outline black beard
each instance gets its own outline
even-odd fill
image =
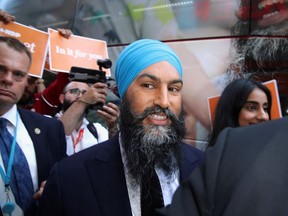
[[[288,25],[288,22],[282,22],[282,23],[268,27],[264,29],[259,29],[252,32],[253,35],[263,35],[263,37],[247,38],[240,38],[234,39],[232,49],[236,48],[232,61],[232,65],[231,69],[240,73],[244,74],[262,74],[273,73],[279,71],[283,71],[288,69],[288,37],[281,35],[280,37],[276,37],[278,31],[282,29]],[[233,29],[235,34],[243,34],[242,30],[245,25],[245,22],[239,22],[237,26]]]
[[[185,134],[184,119],[183,112],[178,117],[169,110],[160,108],[159,106],[147,108],[141,115],[137,115],[131,112],[130,104],[128,100],[124,97],[121,109],[120,120],[120,128],[123,148],[127,156],[127,167],[130,175],[137,186],[141,181],[149,182],[154,168],[157,167],[163,170],[166,176],[171,177],[179,167],[181,156],[179,141],[181,141]],[[147,126],[143,126],[143,120],[151,113],[157,112],[165,112],[172,122],[171,126],[159,126],[153,125]]]
[[[64,99],[62,106],[62,111],[64,112],[76,101],[70,101],[66,99]],[[89,108],[90,107],[86,108],[83,114],[83,116],[86,116],[89,112]]]

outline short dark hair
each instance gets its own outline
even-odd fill
[[[268,102],[268,108],[269,120],[271,117],[271,109],[272,99],[270,90],[264,85],[260,82],[252,79],[246,79],[237,79],[228,84],[222,93],[216,108],[215,117],[212,132],[210,137],[209,146],[214,145],[219,134],[224,128],[229,127],[239,127],[239,114],[242,108],[247,101],[249,95],[255,88],[259,88],[266,94]]]
[[[10,47],[17,51],[21,52],[25,52],[27,55],[29,59],[31,65],[32,60],[32,56],[30,50],[26,47],[24,43],[23,43],[17,39],[12,37],[0,36],[0,43],[2,42],[7,44]]]

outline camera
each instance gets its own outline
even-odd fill
[[[114,81],[114,80],[110,78],[106,79],[106,72],[101,68],[109,69],[112,65],[112,61],[109,59],[98,59],[97,62],[98,67],[99,65],[99,70],[93,69],[84,68],[80,67],[72,66],[70,70],[69,76],[69,80],[72,81],[76,81],[88,83],[93,84],[97,82],[100,82],[105,83],[110,87],[111,87],[111,83],[109,82]],[[104,105],[102,104],[98,103],[94,105],[91,105],[90,109],[94,109],[94,110],[98,109]],[[117,91],[117,87],[112,89],[110,88],[113,93],[118,97],[119,97],[119,95]]]
[[[94,83],[99,82],[106,83],[107,81],[105,70],[104,72],[102,69],[103,68],[109,69],[112,65],[112,63],[110,59],[103,59],[105,60],[100,59],[98,60],[97,61],[97,65],[99,66],[99,70],[93,69],[89,69],[80,67],[72,66],[70,70],[69,76],[69,80],[72,81],[76,81],[88,83]]]

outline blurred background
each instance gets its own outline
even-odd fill
[[[55,29],[60,28],[70,29],[76,35],[107,41],[109,58],[114,62],[111,71],[113,76],[114,64],[119,54],[124,47],[137,39],[146,38],[157,39],[167,43],[174,48],[182,60],[184,71],[184,99],[186,111],[193,116],[188,122],[188,132],[187,141],[195,145],[200,145],[207,140],[207,134],[209,130],[207,107],[207,97],[219,94],[223,88],[221,77],[226,73],[231,52],[231,37],[270,36],[260,32],[255,33],[259,26],[275,25],[275,20],[282,20],[287,17],[269,18],[274,15],[287,10],[287,0],[193,0],[189,1],[181,0],[24,0],[0,0],[0,8],[15,16],[17,22],[45,31],[49,28]],[[277,79],[283,115],[287,115],[288,76],[283,71],[263,78],[263,82],[272,78]],[[236,31],[234,26],[239,20],[244,22]],[[212,83],[215,88],[206,86]],[[51,74],[43,74],[49,78]],[[279,32],[280,37],[283,32]]]

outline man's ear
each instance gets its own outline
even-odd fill
[[[64,94],[60,94],[59,96],[59,100],[61,104],[63,104],[65,95]]]

